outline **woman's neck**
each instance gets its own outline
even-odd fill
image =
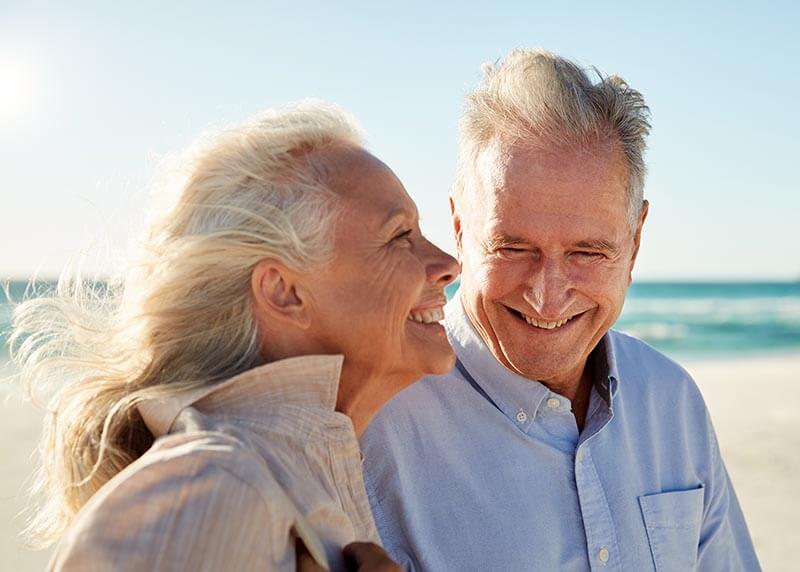
[[[392,378],[384,372],[366,372],[348,365],[346,358],[342,368],[337,397],[336,410],[350,417],[357,437],[360,438],[366,428],[381,408],[402,389],[411,384],[415,380],[401,381]]]

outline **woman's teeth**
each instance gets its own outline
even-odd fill
[[[531,325],[538,328],[547,329],[552,329],[560,327],[567,323],[572,317],[552,322],[544,321],[537,320],[533,318],[526,315],[522,314],[525,320]]]
[[[442,308],[438,308],[434,309],[421,311],[412,311],[407,318],[412,321],[429,324],[432,323],[437,323],[444,319],[444,312]]]

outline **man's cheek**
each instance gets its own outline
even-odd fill
[[[514,291],[521,285],[525,283],[528,277],[524,271],[524,265],[516,264],[510,261],[504,261],[500,260],[483,266],[481,277],[487,291],[489,291],[498,296],[502,296],[510,293]]]

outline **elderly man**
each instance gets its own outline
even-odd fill
[[[367,487],[379,530],[389,552],[411,570],[757,570],[759,566],[705,406],[693,381],[682,368],[641,341],[610,329],[622,309],[649,207],[643,197],[645,140],[649,131],[648,110],[640,94],[616,76],[595,78],[571,62],[543,51],[513,51],[500,65],[488,68],[482,85],[470,95],[462,123],[458,173],[450,203],[462,274],[461,290],[446,308],[446,330],[459,360],[449,375],[428,378],[401,393],[378,417],[363,437]]]

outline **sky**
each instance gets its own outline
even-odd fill
[[[653,128],[646,157],[649,173],[645,193],[651,205],[635,276],[637,280],[800,280],[800,200],[798,80],[800,4],[788,2],[668,2],[655,7],[641,2],[251,2],[21,2],[0,0],[0,278],[55,277],[63,266],[86,251],[93,271],[105,273],[142,222],[148,195],[148,184],[162,157],[185,146],[206,129],[237,123],[264,109],[311,97],[336,102],[354,113],[368,133],[368,148],[395,170],[420,208],[423,231],[445,250],[453,251],[447,199],[455,164],[458,120],[465,94],[479,81],[481,63],[494,61],[515,47],[543,47],[607,73],[618,73],[643,94],[651,109]]]

